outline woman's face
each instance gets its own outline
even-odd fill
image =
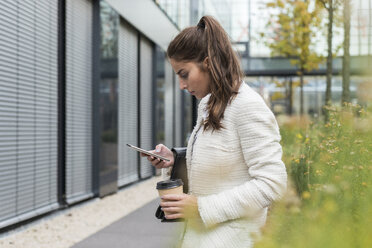
[[[194,95],[197,99],[201,99],[209,93],[210,76],[207,69],[207,59],[202,63],[177,61],[173,59],[169,59],[173,69],[179,78],[180,89],[182,90],[184,89],[188,90],[190,94]]]

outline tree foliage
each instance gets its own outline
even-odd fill
[[[318,68],[319,64],[323,61],[323,57],[315,51],[314,47],[316,46],[316,35],[321,25],[322,21],[320,17],[320,11],[319,2],[315,0],[274,0],[266,5],[268,8],[273,9],[274,13],[271,15],[271,19],[266,26],[273,28],[273,32],[269,33],[262,33],[261,36],[266,37],[266,43],[271,50],[273,56],[284,56],[290,59],[291,64],[295,65],[298,69],[297,73],[300,77],[301,85],[301,104],[300,108],[303,115],[303,76],[305,72],[309,72]]]

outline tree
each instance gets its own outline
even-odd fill
[[[279,13],[273,14],[272,17],[274,21],[269,21],[268,26],[273,27],[275,31],[271,34],[261,34],[262,36],[266,36],[268,39],[267,44],[271,50],[273,56],[284,56],[290,59],[291,64],[296,65],[298,70],[297,73],[300,77],[300,85],[301,89],[300,98],[300,111],[301,115],[304,114],[303,103],[303,91],[304,81],[303,77],[305,72],[309,72],[317,68],[322,61],[322,57],[312,50],[313,42],[316,35],[316,31],[321,23],[321,18],[319,18],[319,13],[318,2],[315,0],[310,1],[302,0],[275,0],[267,4],[267,7],[277,10]],[[315,7],[311,7],[311,3],[315,5]]]
[[[331,87],[332,81],[331,83],[333,68],[333,52],[332,48],[333,46],[333,34],[334,18],[335,12],[336,12],[341,1],[342,0],[317,0],[321,3],[328,13],[328,19],[327,30],[328,28],[327,37],[327,46],[328,44],[327,53],[327,59],[326,86],[325,105],[330,105],[331,103]]]
[[[342,74],[342,93],[341,106],[342,104],[350,102],[350,48],[350,19],[351,11],[350,0],[343,0],[344,4],[343,12],[344,34],[344,40],[343,47],[344,53],[343,57]]]
[[[325,106],[330,106],[331,104],[331,88],[332,84],[333,62],[333,29],[335,20],[335,16],[337,13],[338,8],[341,2],[341,0],[318,0],[323,6],[326,11],[328,12],[327,35],[327,59],[326,80]],[[329,117],[327,108],[325,108],[325,118],[326,122],[328,121]]]

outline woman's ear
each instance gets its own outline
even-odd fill
[[[209,65],[209,59],[207,56],[203,61],[203,67],[205,70],[209,70],[210,66]]]

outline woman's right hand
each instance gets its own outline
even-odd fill
[[[146,156],[153,166],[158,169],[165,168],[172,166],[173,166],[174,162],[174,158],[173,153],[169,148],[162,144],[158,144],[154,150],[148,151],[152,153],[158,154],[170,160],[169,162],[161,160],[152,156],[151,156],[141,153],[141,156],[144,157]]]

